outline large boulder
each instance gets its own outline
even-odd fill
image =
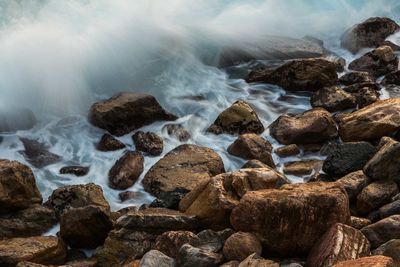
[[[332,116],[329,112],[321,108],[316,108],[299,114],[286,114],[282,115],[269,126],[271,135],[281,143],[286,145],[290,144],[319,143],[335,138],[337,135],[337,128]]]
[[[393,259],[389,257],[383,256],[372,256],[368,257],[363,257],[358,259],[339,262],[332,267],[353,267],[357,266],[364,267],[395,267]]]
[[[357,211],[361,214],[366,214],[375,210],[383,205],[388,203],[391,201],[392,197],[396,195],[399,191],[398,187],[396,183],[392,181],[377,181],[372,183],[365,187],[357,197]]]
[[[154,97],[150,95],[142,93],[123,92],[107,100],[98,102],[91,106],[89,114],[89,120],[93,125],[106,130],[110,132],[111,134],[119,136],[124,135],[143,126],[148,125],[156,121],[167,120],[167,121],[174,120],[178,117],[164,110]]]
[[[274,170],[269,168],[262,168],[258,169],[243,169],[235,172],[225,173],[212,177],[209,181],[199,185],[184,197],[181,201],[179,205],[180,210],[186,214],[191,215],[195,215],[200,221],[202,226],[214,229],[223,229],[230,226],[229,217],[232,210],[238,204],[240,199],[245,193],[249,191],[273,188],[278,188],[284,184],[290,182],[286,177]]]
[[[158,197],[163,192],[169,192],[178,189],[185,189],[189,191],[205,181],[208,181],[210,177],[224,172],[224,166],[221,157],[211,149],[194,145],[185,144],[178,147],[169,152],[160,160],[156,164],[152,166],[143,179],[143,184],[146,191],[151,193]]]
[[[357,105],[357,100],[355,96],[345,91],[337,86],[329,86],[331,87],[326,87],[318,90],[314,92],[311,98],[311,103],[312,107],[319,107],[324,108],[329,111],[332,112],[348,109],[355,108]]]
[[[265,131],[263,124],[262,124],[253,108],[247,103],[245,101],[239,100],[234,103],[228,108],[221,112],[214,122],[206,131],[216,134],[220,134],[224,133],[231,134],[236,134],[253,133],[260,134]]]
[[[161,154],[163,150],[163,146],[164,146],[162,138],[156,134],[152,132],[147,132],[139,131],[134,134],[132,138],[134,142],[136,149],[143,152],[147,153],[153,156],[157,156]]]
[[[371,248],[376,248],[389,241],[393,239],[400,239],[400,215],[394,215],[387,218],[381,220],[375,223],[369,225],[361,229],[363,233],[371,243]]]
[[[142,173],[144,168],[144,157],[138,152],[127,151],[121,158],[116,161],[116,162],[110,170],[108,174],[110,188],[119,189],[121,190],[126,189],[132,186],[138,179]]]
[[[21,151],[20,152],[30,164],[32,164],[34,167],[41,168],[61,161],[61,156],[55,154],[49,151],[47,146],[35,140],[33,140],[26,138],[20,138],[20,140],[23,144],[25,150]]]
[[[339,134],[343,141],[347,142],[368,140],[372,140],[380,138],[383,136],[389,135],[397,130],[400,126],[400,99],[387,99],[385,100],[381,100],[374,103],[352,113],[345,115],[340,119],[339,128]]]
[[[239,205],[234,208],[231,214],[231,222],[236,231],[245,231],[254,233],[260,240],[267,250],[285,256],[303,255],[308,253],[316,241],[333,225],[337,223],[343,223],[347,224],[350,220],[349,202],[347,194],[343,188],[331,183],[310,183],[306,184],[301,184],[285,185],[278,189],[271,189],[247,192],[241,199]]]
[[[1,212],[5,212],[28,207],[33,204],[42,202],[42,197],[36,185],[35,178],[31,169],[28,167],[16,161],[0,160],[0,208]]]

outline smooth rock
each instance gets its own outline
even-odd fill
[[[337,86],[329,86],[331,87],[326,87],[318,90],[314,92],[310,100],[311,104],[313,108],[319,107],[323,108],[331,112],[355,108],[357,105],[357,98],[353,95],[345,91]]]
[[[377,211],[377,215],[379,216],[379,219],[383,219],[390,216],[398,214],[400,214],[400,200],[396,200],[383,206]]]
[[[41,143],[35,140],[31,140],[26,138],[20,138],[20,139],[23,144],[25,150],[21,151],[20,152],[29,163],[38,168],[42,168],[49,165],[54,164],[61,161],[62,160],[61,156],[55,154],[48,151],[48,147]]]
[[[148,132],[138,131],[132,136],[136,149],[138,150],[149,154],[153,156],[157,156],[161,154],[163,150],[163,139],[159,136],[156,134],[152,132]]]
[[[376,248],[385,243],[393,239],[400,239],[400,215],[394,215],[387,218],[381,220],[365,227],[361,229],[363,233],[371,243],[371,248]]]
[[[254,253],[261,256],[262,251],[262,247],[261,243],[256,236],[250,233],[242,232],[237,232],[229,237],[226,241],[223,248],[223,254],[226,260],[230,261],[234,260],[241,261],[245,260],[248,256]]]
[[[380,246],[371,253],[374,255],[381,255],[389,257],[391,257],[394,261],[395,266],[400,266],[400,239],[393,239]]]
[[[302,160],[304,161],[299,161],[289,162],[284,164],[283,171],[285,174],[292,175],[302,176],[303,175],[309,175],[315,173],[319,173],[322,167],[323,161],[319,160]]]
[[[399,189],[396,183],[392,181],[377,181],[372,183],[365,187],[357,197],[357,211],[361,214],[366,214],[375,210],[383,205],[388,203],[391,201],[392,197],[396,195],[399,191]]]
[[[179,252],[179,256],[178,261],[181,267],[190,267],[194,266],[201,267],[218,266],[223,263],[223,257],[222,255],[205,249],[199,248],[194,247],[189,244],[184,244],[181,248]]]
[[[337,180],[336,183],[342,186],[346,191],[350,200],[350,201],[354,201],[364,188],[370,183],[370,179],[360,170],[355,172],[350,173],[343,177]]]
[[[116,162],[110,170],[108,174],[109,184],[111,188],[122,190],[130,187],[138,180],[144,169],[144,157],[138,152],[126,151],[122,157],[116,161]]]
[[[122,142],[115,138],[111,135],[106,133],[101,138],[101,139],[97,145],[97,149],[100,151],[106,152],[109,151],[114,151],[122,149],[126,147]]]
[[[295,144],[291,144],[289,145],[283,146],[276,149],[274,151],[277,155],[281,157],[285,157],[294,156],[300,154],[300,148]]]

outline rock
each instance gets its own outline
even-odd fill
[[[381,90],[378,84],[374,82],[360,82],[362,83],[357,83],[347,86],[343,87],[343,90],[349,93],[355,94],[359,93],[361,89],[365,88],[369,88],[374,90],[375,91]]]
[[[149,154],[153,156],[157,156],[161,154],[163,150],[163,139],[159,136],[156,134],[152,132],[148,132],[138,131],[132,136],[136,149],[138,150]]]
[[[20,238],[15,238],[0,241],[0,266],[8,267],[12,267],[16,266],[18,262],[25,261],[41,264],[62,264],[66,257],[66,247],[64,243],[54,236],[36,236],[38,237]]]
[[[400,30],[400,26],[394,21],[388,18],[382,17],[377,17],[373,18],[370,18],[359,24],[354,25],[354,26],[346,31],[341,38],[341,46],[347,49],[353,53],[357,53],[360,49],[365,48],[375,47],[385,41],[386,38],[391,35]]]
[[[323,162],[320,160],[305,160],[303,161],[299,161],[289,162],[284,164],[283,172],[286,174],[291,175],[298,175],[296,176],[309,175],[315,173],[319,173],[322,167]]]
[[[258,160],[273,168],[276,167],[271,154],[272,152],[272,145],[265,139],[253,133],[248,133],[250,134],[245,134],[241,135],[228,147],[227,151],[232,155],[245,159],[249,160],[254,159]]]
[[[357,100],[358,106],[360,108],[362,108],[367,106],[378,101],[380,97],[380,93],[372,88],[368,87],[364,87],[354,94]]]
[[[193,246],[215,252],[219,252],[222,251],[224,244],[229,237],[235,233],[232,229],[228,228],[225,229],[220,231],[214,231],[209,229],[205,230],[202,231],[197,234],[197,238],[192,240],[190,243]]]
[[[126,151],[122,157],[116,161],[116,162],[110,170],[108,174],[109,181],[109,185],[111,188],[118,189],[122,190],[131,187],[138,179],[142,173],[144,169],[144,157],[138,152]]]
[[[396,267],[393,263],[393,259],[383,256],[371,256],[369,257],[365,257],[354,260],[350,260],[337,263],[332,267],[353,267],[357,266],[368,267]]]
[[[285,157],[294,156],[300,154],[300,148],[295,144],[291,144],[289,145],[285,145],[287,146],[280,147],[274,150],[274,151],[277,155],[281,157]]]
[[[395,131],[400,127],[400,99],[387,99],[385,100],[381,100],[347,115],[342,118],[339,124],[339,132],[340,136],[344,142],[361,141],[365,141],[377,139],[389,135]]]
[[[361,229],[361,230],[370,242],[372,248],[376,248],[385,243],[393,239],[400,239],[400,215],[394,215],[367,226]]]
[[[347,142],[349,143],[333,144],[328,144],[329,148],[327,150],[327,157],[324,162],[322,168],[325,173],[334,177],[341,177],[355,171],[362,170],[367,162],[375,155],[376,149],[374,146],[367,142]]]
[[[293,256],[306,254],[318,239],[333,225],[337,223],[348,223],[350,220],[349,201],[346,193],[343,188],[331,183],[324,183],[316,182],[313,183],[285,185],[278,189],[271,189],[247,192],[241,199],[239,205],[234,208],[231,214],[231,223],[235,230],[250,232],[256,235],[262,243],[264,248],[268,251],[274,252],[280,255],[288,255]]]
[[[16,266],[17,267],[47,267],[46,265],[38,264],[30,262],[22,261],[23,262],[19,262]]]
[[[143,179],[143,185],[146,191],[151,193],[158,197],[163,192],[167,192],[179,189],[191,190],[203,182],[208,181],[210,177],[224,172],[224,167],[223,162],[219,155],[211,149],[194,145],[184,144],[186,145],[181,145],[169,152],[160,160],[156,164],[152,166]]]
[[[316,108],[299,114],[286,114],[282,115],[269,126],[271,135],[281,143],[286,145],[291,144],[296,144],[319,143],[335,138],[337,135],[336,125],[330,113],[324,109],[320,108]]]
[[[389,46],[382,46],[377,48],[372,51],[365,54],[361,57],[356,59],[349,64],[348,68],[351,70],[368,72],[377,77],[397,70],[398,68],[399,60],[397,56]]]
[[[26,209],[17,211],[13,213],[4,214],[0,215],[0,239],[3,239],[17,237],[26,237],[40,235],[50,229],[57,221],[53,210],[45,207],[38,204],[34,204]]]
[[[176,190],[165,192],[161,192],[157,199],[154,200],[150,205],[150,207],[156,207],[172,209],[177,210],[179,209],[179,203],[182,199],[189,191],[185,189],[174,189]]]
[[[164,126],[166,128],[168,135],[172,136],[179,140],[179,141],[184,142],[190,139],[191,137],[190,133],[181,125],[177,124],[168,124]]]
[[[382,80],[382,84],[387,85],[400,85],[400,70],[396,70],[396,71],[390,73],[386,75],[384,79]]]
[[[101,207],[107,214],[110,210],[109,204],[104,197],[102,188],[96,184],[90,183],[89,184],[64,186],[54,190],[52,194],[46,203],[47,206],[52,207],[55,211],[58,218],[66,211],[73,208],[78,208],[87,206],[91,205]]]
[[[383,137],[380,142],[380,146],[378,151],[368,162],[364,167],[364,171],[371,179],[376,180],[394,180],[399,179],[398,175],[400,171],[400,143],[388,137]]]
[[[220,134],[224,133],[231,134],[236,134],[253,133],[260,134],[264,132],[264,127],[253,108],[247,103],[245,101],[239,100],[234,103],[228,108],[221,112],[217,118],[211,126],[206,131],[216,134]]]
[[[0,160],[0,208],[1,212],[6,212],[18,209],[26,208],[33,204],[42,202],[42,197],[36,185],[35,178],[30,168],[16,161]]]
[[[138,191],[123,191],[125,192],[120,192],[118,195],[121,202],[124,202],[133,199],[137,199],[143,196],[145,193]]]
[[[278,188],[284,184],[290,182],[286,177],[270,168],[264,168],[262,169],[242,169],[238,171],[222,174],[212,177],[209,181],[202,184],[195,188],[182,199],[179,205],[180,211],[184,212],[189,215],[195,215],[200,221],[202,226],[214,229],[223,229],[230,226],[229,217],[232,210],[239,202],[240,199],[246,192],[256,190],[271,188]]]
[[[313,108],[320,107],[332,112],[338,111],[342,110],[355,108],[357,105],[357,101],[356,97],[337,86],[332,86],[330,87],[326,87],[318,90],[314,92],[311,98],[311,104]]]
[[[399,266],[400,264],[400,239],[393,239],[380,246],[371,253],[374,255],[382,255],[384,256],[391,257],[394,261],[395,266]]]
[[[59,174],[71,174],[77,176],[83,176],[87,175],[90,169],[90,167],[80,166],[64,166],[66,167],[62,167],[59,172],[61,173]]]
[[[60,218],[60,236],[70,247],[79,248],[95,248],[103,244],[109,232],[112,228],[112,223],[108,215],[100,208],[96,206],[84,206],[86,207],[75,208],[65,211]]]
[[[37,141],[28,139],[26,138],[20,138],[21,142],[22,142],[25,149],[24,151],[20,151],[20,153],[24,156],[27,161],[35,167],[40,168],[56,163],[62,160],[60,156],[53,153],[49,152],[47,147]]]
[[[393,51],[397,52],[400,51],[400,46],[399,46],[388,40],[386,40],[379,45],[377,45],[377,47],[382,46],[389,46],[391,47]]]
[[[159,251],[155,250],[151,250],[145,254],[142,258],[140,262],[139,267],[174,267],[177,265],[176,264],[175,260],[171,258]]]
[[[249,256],[243,261],[239,264],[239,267],[278,267],[281,266],[277,263],[271,260],[268,260],[264,259],[255,253],[254,253]]]
[[[21,130],[28,130],[34,127],[36,123],[36,118],[34,114],[30,109],[24,108],[17,108],[13,107],[13,110],[7,110],[1,109],[0,112],[1,113],[0,118],[0,133],[10,133],[15,132]]]
[[[111,135],[106,133],[106,134],[103,135],[101,139],[97,145],[97,149],[100,151],[105,151],[103,152],[109,151],[113,151],[125,148],[126,147],[125,144],[124,144],[115,138]]]
[[[351,215],[351,219],[350,226],[354,228],[359,230],[371,224],[371,221],[369,219],[363,218],[352,216]]]
[[[370,255],[370,244],[366,237],[358,230],[349,226],[339,223],[331,227],[319,240],[313,247],[308,256],[307,261],[307,266],[311,267],[332,266],[338,262],[360,258]]]
[[[265,164],[258,160],[250,160],[246,162],[241,168],[241,169],[252,168],[271,168],[271,167]]]
[[[340,83],[347,86],[360,83],[373,83],[375,79],[374,78],[370,73],[366,72],[360,72],[356,71],[354,72],[349,72],[345,74],[339,78]]]
[[[382,219],[388,217],[392,215],[400,214],[400,200],[397,200],[382,206],[378,211],[377,210],[379,219]]]
[[[190,267],[195,266],[199,267],[218,266],[223,263],[223,257],[222,255],[205,249],[199,248],[194,247],[189,244],[184,244],[181,248],[179,252],[179,257],[178,261],[181,267]]]
[[[250,233],[241,232],[237,232],[229,237],[226,241],[223,248],[223,254],[226,260],[230,261],[234,260],[241,261],[245,260],[248,256],[254,253],[261,256],[262,250],[262,246],[260,242],[257,237]]]
[[[366,214],[373,211],[381,206],[390,202],[392,197],[398,193],[399,191],[398,187],[396,183],[392,181],[377,181],[372,183],[365,187],[357,197],[357,211],[361,214]]]
[[[362,170],[350,173],[343,177],[337,180],[336,183],[342,186],[346,191],[351,202],[356,199],[360,192],[369,184],[370,180],[365,174],[364,174]]]
[[[221,265],[219,266],[221,267],[238,267],[240,263],[241,262],[235,261],[230,261],[225,263]]]
[[[172,258],[178,258],[179,254],[179,250],[184,244],[191,243],[192,240],[197,239],[197,236],[193,233],[189,231],[170,231],[162,234],[157,237],[154,248],[155,249],[159,251]]]
[[[107,100],[98,102],[91,106],[89,114],[89,121],[95,126],[106,130],[114,135],[121,136],[126,134],[143,126],[151,124],[156,121],[160,121],[164,120],[169,121],[176,120],[177,117],[163,109],[154,97],[150,95],[142,93],[127,92],[123,92]]]

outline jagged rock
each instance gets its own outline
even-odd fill
[[[278,267],[281,266],[277,263],[271,260],[267,260],[263,258],[255,253],[254,253],[249,256],[243,261],[239,264],[239,267]]]
[[[132,186],[138,179],[142,173],[144,168],[144,157],[138,152],[127,151],[121,158],[116,161],[116,162],[110,170],[108,174],[109,181],[109,185],[111,188],[123,190],[128,188]]]
[[[387,218],[381,220],[375,223],[369,225],[361,229],[363,233],[371,243],[371,248],[376,248],[385,243],[393,239],[400,239],[400,215],[394,215]]]
[[[126,147],[125,144],[124,144],[115,138],[111,135],[106,133],[101,138],[101,139],[97,145],[97,149],[100,151],[113,151],[125,148]]]
[[[374,78],[371,74],[367,72],[362,72],[357,71],[353,72],[349,72],[340,77],[339,80],[342,84],[347,86],[355,84],[364,83],[373,83],[375,79]]]
[[[378,101],[380,97],[380,93],[372,88],[368,87],[362,87],[358,92],[354,94],[357,100],[358,106],[360,108],[362,108],[367,106]]]
[[[337,86],[329,86],[331,87],[326,87],[318,90],[314,92],[311,98],[311,103],[312,107],[320,107],[332,112],[348,109],[355,108],[357,105],[357,100],[355,96],[345,91]]]
[[[400,239],[393,239],[380,246],[371,253],[374,255],[381,255],[389,257],[391,257],[394,261],[395,266],[396,266],[400,265]]]
[[[48,147],[41,143],[35,140],[31,140],[26,138],[20,138],[20,139],[23,144],[25,150],[20,152],[30,164],[32,164],[34,167],[41,168],[58,162],[62,160],[60,156],[55,154],[48,151]]]
[[[159,136],[156,134],[152,132],[148,132],[138,131],[132,136],[136,149],[138,150],[149,154],[153,156],[157,156],[161,154],[163,150],[163,139]]]
[[[299,161],[289,162],[284,164],[283,171],[285,174],[292,175],[296,175],[300,176],[305,175],[309,175],[315,173],[319,173],[322,167],[323,161],[319,160],[302,160],[304,161]]]
[[[294,156],[300,154],[300,148],[295,144],[291,144],[289,145],[285,145],[287,146],[280,147],[274,150],[274,151],[277,155],[281,157],[285,157]]]
[[[90,167],[82,166],[64,166],[66,167],[62,167],[59,172],[61,173],[59,174],[71,174],[77,176],[83,176],[87,175],[90,169]]]
[[[167,131],[168,135],[173,136],[182,142],[189,140],[191,136],[189,132],[181,125],[177,124],[166,124],[165,127]]]
[[[341,178],[335,182],[342,186],[346,191],[350,200],[351,201],[356,200],[356,198],[363,189],[369,184],[370,180],[360,169],[360,171],[352,172]]]
[[[179,254],[179,250],[184,244],[191,243],[191,241],[198,238],[195,234],[189,231],[169,231],[169,232],[162,233],[164,234],[158,236],[155,242],[155,244],[154,249],[158,250],[162,252],[166,255],[173,258],[178,258]]]
[[[353,267],[357,266],[368,267],[395,267],[394,263],[392,258],[383,256],[371,256],[369,257],[365,257],[354,260],[350,260],[337,263],[332,267]]]
[[[396,71],[390,73],[386,75],[384,79],[382,80],[382,84],[386,85],[400,85],[400,70],[396,70]]]
[[[226,241],[223,248],[223,254],[226,260],[230,261],[234,260],[241,261],[245,260],[248,256],[254,253],[261,256],[262,251],[262,247],[261,243],[256,236],[250,233],[242,232],[237,232],[229,237]]]
[[[398,187],[396,183],[392,181],[377,181],[372,183],[365,187],[357,197],[357,211],[361,214],[366,214],[373,211],[381,206],[390,202],[393,196],[395,196],[399,191]]]
[[[157,250],[151,250],[145,254],[140,261],[139,266],[140,267],[175,267],[176,263],[174,259],[169,257],[161,252]]]

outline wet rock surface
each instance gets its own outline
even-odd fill
[[[137,181],[139,177],[142,173],[144,168],[144,157],[140,153],[136,152],[127,151],[121,158],[117,160],[113,167],[110,170],[108,174],[109,182],[110,187],[117,189],[126,189],[130,187]]]
[[[21,151],[20,153],[24,156],[27,161],[35,167],[40,168],[56,163],[60,161],[61,161],[61,156],[55,154],[48,151],[48,147],[45,145],[35,140],[33,140],[25,138],[20,138],[20,139],[23,144],[25,150]]]
[[[87,175],[90,170],[90,167],[82,166],[65,166],[60,169],[60,174],[69,174],[77,176],[83,176]]]
[[[153,156],[157,156],[161,154],[163,150],[163,139],[155,133],[149,132],[138,131],[132,136],[136,149],[138,150],[149,154]]]
[[[101,138],[101,139],[97,145],[97,149],[100,151],[105,151],[103,152],[109,151],[113,151],[125,148],[125,145],[120,141],[109,134],[104,134]]]

